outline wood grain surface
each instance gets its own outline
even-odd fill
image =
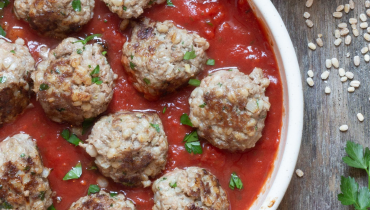
[[[304,125],[302,144],[298,161],[296,168],[303,170],[305,174],[301,179],[294,175],[285,197],[278,209],[283,210],[287,209],[298,210],[353,209],[341,205],[336,196],[340,191],[340,179],[342,175],[355,177],[360,186],[367,186],[367,179],[366,172],[348,167],[342,162],[342,158],[345,154],[344,149],[347,140],[352,140],[365,146],[370,147],[369,135],[370,131],[370,104],[369,100],[370,94],[369,78],[370,74],[370,63],[365,62],[361,53],[361,48],[365,47],[370,43],[365,41],[363,34],[367,32],[359,27],[360,22],[359,17],[361,13],[366,13],[365,0],[355,0],[355,9],[346,14],[340,19],[334,19],[333,13],[339,5],[348,3],[349,0],[315,0],[311,8],[305,7],[305,0],[272,0],[286,25],[296,51],[301,70],[305,102]],[[337,68],[331,68],[329,80],[323,81],[320,77],[321,73],[326,70],[325,59],[338,58],[341,68],[354,73],[354,79],[361,81],[361,86],[353,93],[348,93],[349,82],[341,83]],[[348,46],[344,44],[344,36],[342,44],[337,48],[334,44],[334,32],[340,22],[346,22],[352,36],[352,44]],[[323,34],[324,47],[311,51],[307,46],[308,42],[315,42],[318,34]],[[348,20],[352,17],[359,19],[358,28],[360,35],[356,39],[352,34],[352,30]],[[308,69],[313,69],[315,74],[313,79],[315,83],[314,87],[309,87],[306,82]],[[303,14],[308,11],[314,24],[313,28],[307,28]],[[353,62],[353,58],[356,54],[361,57],[361,65],[357,68]],[[339,126],[346,123],[349,127],[348,132],[339,132]],[[366,117],[363,123],[356,118],[357,113],[361,113]],[[327,85],[331,88],[331,94],[325,94],[324,90]],[[346,53],[350,53],[350,58],[346,57]],[[370,17],[367,16],[370,24]]]

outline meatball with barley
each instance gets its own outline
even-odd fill
[[[28,134],[18,134],[3,140],[0,144],[0,205],[1,209],[36,210],[47,210],[52,204],[52,192],[47,178],[50,172],[50,169],[44,167],[36,144]]]
[[[187,30],[178,28],[171,21],[155,22],[147,18],[137,22],[132,22],[133,26],[132,39],[124,44],[123,49],[122,63],[133,81],[134,87],[140,92],[144,93],[145,98],[152,100],[158,99],[162,95],[173,92],[182,85],[187,84],[190,78],[194,77],[202,71],[207,59],[205,51],[209,48],[209,44],[206,40],[195,33],[189,32]]]
[[[29,51],[29,50],[25,44],[24,40],[19,38],[13,43],[8,42],[4,39],[0,39],[0,124],[11,122],[15,119],[17,115],[21,114],[28,105],[29,104],[31,89],[29,84],[30,80],[30,73],[35,70],[35,62]]]
[[[185,169],[176,169],[164,175],[153,183],[152,189],[154,193],[154,203],[153,210],[171,210],[175,209],[192,210],[228,210],[230,205],[226,193],[215,176],[205,169],[197,167],[189,167]]]
[[[265,119],[270,108],[269,98],[265,96],[265,91],[270,82],[268,78],[265,78],[261,69],[255,68],[250,75],[246,75],[237,69],[223,70],[213,73],[202,80],[200,86],[193,91],[189,99],[190,109],[190,114],[189,116],[194,127],[198,129],[197,132],[199,136],[205,139],[218,148],[232,151],[243,150],[254,147],[256,143],[261,137]]]
[[[31,75],[34,82],[34,91],[36,92],[38,100],[42,106],[47,116],[52,120],[59,123],[66,122],[73,125],[80,125],[86,119],[93,118],[104,112],[107,108],[113,96],[114,80],[117,76],[113,72],[105,56],[103,47],[99,44],[86,44],[74,38],[67,38],[53,50],[49,52],[47,57],[37,66],[37,70]]]
[[[99,170],[104,176],[112,178],[116,182],[121,183],[127,186],[142,186],[147,187],[152,183],[148,178],[153,178],[160,173],[165,168],[168,148],[167,138],[161,121],[159,117],[156,113],[126,112],[119,112],[101,118],[93,127],[92,131],[85,144],[81,144],[89,155],[95,158],[95,162]]]
[[[22,19],[29,23],[30,27],[42,35],[57,38],[65,38],[66,34],[80,30],[82,26],[89,22],[92,18],[95,4],[95,0],[24,0],[14,0],[14,12],[18,19]]]
[[[106,192],[102,191],[100,191],[100,192],[96,194],[92,194],[81,198],[72,204],[69,210],[123,210],[136,210],[135,204],[130,200],[127,199],[124,195],[120,193],[113,196],[112,196]]]
[[[149,8],[153,5],[156,4],[161,4],[165,2],[167,0],[103,0],[106,4],[110,10],[112,12],[117,14],[120,18],[125,19],[136,18],[140,16],[144,11],[144,9]]]

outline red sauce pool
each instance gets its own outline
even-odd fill
[[[101,33],[108,47],[108,59],[114,72],[119,75],[116,85],[113,99],[106,113],[111,113],[121,110],[154,110],[161,116],[170,147],[167,166],[165,172],[170,171],[176,167],[198,166],[208,169],[219,178],[220,183],[227,192],[231,205],[231,209],[246,209],[253,204],[274,167],[273,163],[276,156],[280,139],[283,111],[282,84],[275,57],[263,27],[254,14],[245,0],[234,1],[230,0],[206,1],[211,3],[202,3],[196,0],[173,0],[175,7],[169,7],[165,5],[157,5],[147,10],[144,15],[158,21],[172,20],[177,24],[189,30],[195,31],[208,40],[211,46],[208,51],[208,56],[216,60],[216,66],[207,66],[205,70],[198,78],[201,79],[214,69],[236,67],[248,75],[256,67],[262,68],[266,76],[270,79],[271,83],[265,94],[270,97],[271,109],[268,114],[262,137],[255,147],[242,153],[231,153],[217,149],[202,139],[202,144],[204,152],[202,155],[193,155],[186,152],[182,141],[186,133],[193,131],[190,127],[180,124],[180,116],[184,113],[189,113],[188,98],[194,87],[186,87],[155,102],[149,102],[131,86],[120,63],[121,49],[129,34],[129,30],[124,32],[119,31],[120,19],[109,11],[103,2],[96,1],[94,18],[78,33],[70,36],[85,37],[93,33]],[[59,210],[68,209],[72,202],[83,196],[87,195],[87,191],[90,184],[96,184],[96,180],[99,175],[97,171],[87,169],[93,164],[93,160],[80,148],[75,147],[67,142],[60,136],[60,132],[69,126],[65,124],[58,124],[51,121],[47,118],[33,95],[32,101],[34,108],[28,109],[12,123],[4,125],[0,129],[0,139],[22,132],[28,133],[36,140],[46,167],[53,168],[49,178],[51,188],[62,198],[62,202],[58,203],[54,200],[55,207]],[[40,60],[38,53],[40,46],[46,45],[53,48],[62,41],[38,36],[26,23],[16,19],[12,11],[12,2],[4,11],[4,18],[0,20],[1,25],[6,29],[7,37],[13,41],[18,37],[25,39],[35,59]],[[153,195],[151,189],[132,189],[110,181],[107,191],[120,191],[124,193],[137,204],[137,209],[150,210],[153,205]],[[79,180],[61,181],[64,176],[79,160],[83,167],[83,176]],[[233,171],[239,175],[244,185],[243,190],[231,190],[228,186],[230,175]],[[167,111],[163,115],[162,110],[166,105]],[[86,139],[86,134],[82,139]]]

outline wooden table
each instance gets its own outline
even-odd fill
[[[359,28],[360,36],[356,38],[352,35],[352,44],[348,46],[343,43],[337,48],[334,44],[334,32],[339,22],[346,22],[351,32],[352,30],[348,22],[349,18],[354,17],[359,20],[359,15],[366,12],[365,0],[355,0],[355,9],[346,14],[339,20],[332,17],[338,5],[348,3],[349,0],[315,0],[311,8],[305,7],[305,0],[272,0],[283,19],[289,32],[295,48],[300,66],[305,101],[304,126],[302,144],[300,154],[296,168],[302,169],[305,174],[303,178],[298,178],[295,174],[279,209],[299,210],[352,209],[341,205],[336,196],[340,191],[340,179],[342,175],[354,177],[360,186],[367,186],[367,179],[366,172],[348,167],[341,160],[345,154],[344,149],[347,140],[352,140],[363,145],[370,146],[369,132],[370,118],[370,87],[368,83],[370,75],[370,63],[365,63],[360,49],[368,45],[362,35],[367,31]],[[326,70],[325,59],[338,58],[341,67],[354,73],[354,79],[361,81],[361,86],[353,93],[348,93],[349,82],[341,83],[337,68],[331,68],[329,79],[324,82],[320,77],[321,73]],[[324,47],[318,47],[316,51],[311,51],[307,46],[308,42],[315,42],[319,33],[323,34]],[[308,69],[314,70],[314,87],[309,87],[306,82]],[[306,26],[303,14],[308,11],[315,26],[311,29]],[[354,55],[360,55],[361,63],[360,67],[355,67],[353,60]],[[339,132],[339,126],[346,123],[349,127],[348,132]],[[357,113],[362,113],[365,117],[365,121],[361,122],[356,118]],[[331,88],[331,94],[325,94],[324,90],[327,85]],[[345,57],[350,52],[350,58]],[[370,17],[367,22],[370,23]]]

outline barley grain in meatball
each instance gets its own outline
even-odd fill
[[[100,192],[96,194],[92,194],[81,198],[72,204],[69,210],[119,210],[117,209],[124,210],[136,210],[135,204],[130,200],[128,200],[122,193],[109,195],[107,192],[101,191]]]
[[[104,1],[110,10],[112,12],[117,14],[120,18],[125,19],[136,18],[140,16],[144,11],[144,9],[149,8],[153,5],[156,4],[160,4],[165,2],[165,0],[104,0]]]
[[[126,70],[133,80],[133,84],[136,89],[144,94],[147,99],[156,99],[162,95],[173,92],[182,85],[187,84],[190,78],[194,77],[202,71],[207,59],[205,51],[209,48],[209,43],[203,38],[196,34],[177,27],[170,21],[158,22],[151,21],[150,19],[144,19],[139,22],[132,22],[133,26],[132,39],[124,44],[123,51],[122,62]]]
[[[184,209],[190,210],[191,209],[214,210],[228,210],[230,205],[226,193],[219,183],[218,179],[212,174],[205,169],[197,167],[190,167],[183,170],[177,168],[158,179],[153,184],[152,189],[154,193],[154,203],[153,210],[161,210]]]
[[[107,108],[113,96],[114,80],[116,76],[113,72],[105,56],[102,54],[104,50],[102,46],[98,44],[87,44],[85,45],[74,38],[67,38],[53,50],[49,52],[48,57],[37,66],[37,71],[32,74],[32,78],[34,81],[34,90],[37,94],[37,98],[49,118],[57,123],[66,122],[75,125],[80,125],[86,119],[93,118],[104,112]]]
[[[95,157],[95,162],[99,170],[104,176],[112,178],[116,182],[122,183],[127,186],[142,186],[147,187],[152,183],[149,179],[157,175],[164,169],[166,162],[168,147],[167,138],[163,129],[162,123],[159,117],[156,113],[126,112],[119,112],[101,118],[94,126],[86,144],[82,145],[90,156]]]
[[[43,35],[59,38],[65,38],[66,34],[80,30],[82,26],[89,22],[93,16],[93,11],[95,4],[95,0],[59,0],[55,1],[45,0],[14,0],[14,12],[18,19],[22,19],[27,22],[34,30]]]
[[[2,141],[0,145],[0,206],[10,209],[28,210],[32,209],[39,210],[45,210],[52,205],[52,200],[51,196],[52,194],[47,177],[50,173],[50,169],[44,167],[36,145],[29,135],[25,134],[17,134]]]
[[[270,108],[269,98],[265,96],[265,91],[269,84],[269,79],[265,78],[261,69],[255,68],[250,75],[246,75],[240,72],[236,69],[232,69],[228,71],[223,70],[216,72],[202,80],[200,86],[193,91],[189,99],[190,109],[190,118],[193,125],[197,130],[199,136],[206,139],[215,146],[221,149],[226,149],[232,151],[239,150],[243,150],[254,147],[256,142],[261,138],[265,119]]]
[[[10,43],[0,38],[0,124],[10,122],[14,120],[16,116],[22,113],[29,103],[30,97],[30,87],[29,83],[30,79],[30,73],[34,71],[35,62],[28,49],[25,45],[24,39],[17,39],[14,43]]]

